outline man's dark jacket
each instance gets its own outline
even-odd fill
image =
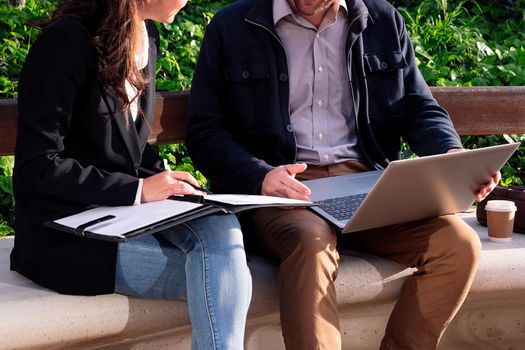
[[[262,182],[267,172],[275,166],[296,162],[296,141],[289,114],[289,81],[285,49],[273,26],[272,0],[242,0],[218,12],[207,28],[194,74],[190,100],[187,133],[187,145],[193,161],[211,180],[215,192],[260,193]],[[399,159],[400,137],[408,142],[412,150],[419,155],[443,153],[452,148],[462,147],[446,111],[438,106],[416,65],[413,49],[402,17],[390,4],[382,0],[356,0],[348,2],[349,26],[346,46],[349,75],[356,117],[359,150],[365,162],[376,168],[384,167],[390,160]]]

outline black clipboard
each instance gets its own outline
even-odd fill
[[[234,199],[242,199],[239,203],[213,199],[221,196],[184,195],[186,196],[173,196],[166,200],[131,206],[115,207],[97,207],[60,219],[45,222],[44,226],[57,230],[75,235],[80,237],[97,239],[115,242],[123,242],[149,234],[152,234],[197,218],[218,213],[238,213],[242,211],[260,207],[281,206],[309,207],[316,204],[305,201],[297,201],[275,197],[263,196],[231,195]],[[270,202],[259,203],[256,199],[270,200]],[[155,208],[161,208],[160,212]]]

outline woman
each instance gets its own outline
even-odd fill
[[[90,295],[116,292],[136,297],[187,299],[194,333],[192,345],[196,349],[240,349],[243,345],[244,326],[251,293],[251,283],[238,222],[233,215],[219,215],[202,218],[147,237],[120,244],[78,237],[46,228],[44,222],[80,212],[91,205],[115,206],[162,200],[173,194],[190,194],[199,193],[190,184],[197,185],[196,180],[189,173],[164,171],[141,180],[142,175],[157,171],[162,165],[161,159],[146,140],[153,117],[155,60],[160,40],[151,19],[168,24],[185,4],[186,0],[72,0],[59,6],[28,54],[19,82],[19,118],[13,182],[16,201],[16,231],[15,244],[11,257],[11,268],[40,284],[61,293]]]

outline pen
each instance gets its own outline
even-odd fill
[[[156,171],[149,169],[141,167],[137,169],[139,170],[138,171],[142,172],[147,175],[150,176],[157,174],[166,170],[161,169],[157,169],[160,171]],[[206,194],[211,194],[213,193],[204,188],[179,179],[179,181],[183,182],[189,185],[193,188]]]
[[[195,185],[194,185],[183,180],[178,180],[185,183],[189,185],[195,189],[202,192],[206,194],[212,194],[212,192],[202,187]]]
[[[90,227],[99,223],[107,221],[116,218],[116,216],[112,215],[108,215],[101,217],[87,222],[78,226],[75,230],[75,234],[79,235],[80,236],[85,236],[85,230]]]

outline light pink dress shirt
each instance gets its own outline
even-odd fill
[[[353,108],[347,67],[345,46],[348,29],[347,7],[345,1],[341,0],[329,10],[318,29],[302,17],[292,12],[287,0],[273,0],[273,13],[275,26],[286,52],[290,85],[290,116],[297,142],[297,161],[318,165],[327,165],[360,158],[355,148],[357,141]]]

